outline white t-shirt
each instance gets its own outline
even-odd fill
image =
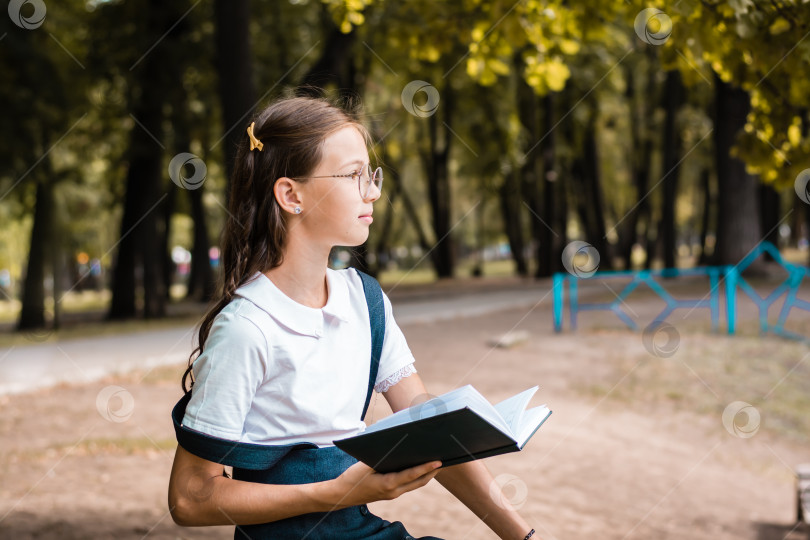
[[[360,418],[367,393],[371,350],[370,320],[361,278],[354,268],[335,270],[327,268],[328,302],[320,309],[302,305],[289,298],[264,274],[258,273],[236,291],[236,296],[215,318],[202,353],[194,362],[193,371],[195,382],[182,424],[189,428],[224,439],[261,444],[285,444],[307,441],[320,446],[333,446],[333,440],[358,433],[366,426]],[[414,358],[400,329],[394,320],[390,300],[383,292],[386,326],[375,390],[384,391],[402,377],[414,372]]]

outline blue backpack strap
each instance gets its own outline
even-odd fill
[[[301,448],[318,448],[314,443],[304,442],[285,445],[267,445],[234,441],[216,437],[194,430],[182,425],[186,407],[190,400],[192,393],[188,391],[178,402],[172,410],[172,418],[177,439],[179,445],[192,454],[207,460],[225,465],[252,470],[262,470],[270,468],[283,458],[290,451]]]
[[[371,336],[372,340],[369,378],[367,394],[361,420],[364,419],[368,408],[377,376],[385,332],[385,314],[382,291],[378,281],[371,276],[359,270],[355,269],[361,278],[363,285],[369,313],[371,328]]]

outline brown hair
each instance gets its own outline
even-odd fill
[[[263,149],[251,151],[247,133],[240,141],[230,182],[229,214],[222,235],[221,278],[221,294],[204,317],[199,327],[198,346],[192,353],[181,381],[184,392],[190,392],[193,382],[192,363],[201,354],[216,316],[234,297],[235,291],[257,272],[269,270],[281,265],[287,233],[286,219],[275,197],[273,189],[276,179],[283,177],[303,177],[311,173],[321,160],[323,142],[331,134],[348,125],[356,126],[368,143],[368,132],[357,119],[355,107],[350,103],[340,105],[321,97],[290,97],[272,103],[254,117],[254,136],[263,142]],[[186,381],[191,374],[191,385],[186,390]]]

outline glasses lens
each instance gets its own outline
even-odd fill
[[[370,188],[373,183],[378,189],[381,189],[383,178],[382,168],[380,167],[373,169],[369,164],[364,170],[359,182],[359,186],[361,195],[364,199],[367,198],[370,193]]]

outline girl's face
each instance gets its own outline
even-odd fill
[[[372,184],[369,189],[368,197],[364,200],[361,196],[356,178],[348,177],[311,178],[299,186],[303,196],[302,219],[299,225],[305,228],[307,236],[318,243],[326,243],[330,249],[333,246],[357,246],[366,241],[369,234],[369,226],[372,220],[369,216],[373,210],[372,205],[380,196],[380,190]],[[321,162],[308,176],[314,177],[319,176],[346,175],[356,171],[361,171],[369,164],[369,157],[364,138],[354,126],[346,126],[326,138],[323,145]],[[360,183],[366,183],[365,173]]]

